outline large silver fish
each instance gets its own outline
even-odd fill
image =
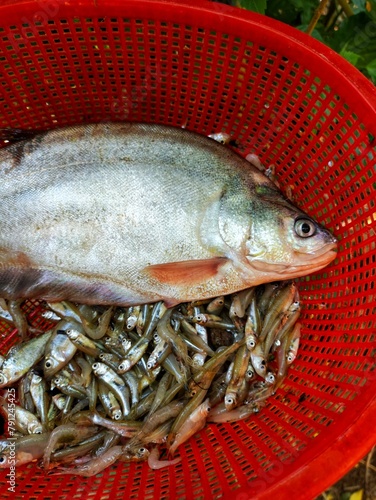
[[[260,283],[293,278],[319,270],[335,258],[337,247],[336,238],[287,200],[267,177],[229,149],[208,138],[179,129],[156,125],[126,123],[100,124],[75,126],[47,132],[9,146],[0,151],[0,296],[11,299],[26,297],[52,301],[66,299],[83,303],[128,305],[165,300],[168,305],[190,300],[227,294]]]

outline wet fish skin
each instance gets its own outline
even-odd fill
[[[337,247],[335,238],[286,200],[273,183],[247,161],[213,140],[183,130],[164,126],[129,123],[102,123],[57,129],[0,150],[0,296],[14,300],[24,297],[45,299],[49,301],[69,300],[81,303],[128,305],[164,300],[168,305],[185,301],[231,293],[260,283],[291,278],[317,271],[334,259]]]
[[[43,433],[41,434],[30,434],[17,439],[15,442],[15,447],[16,453],[15,457],[10,452],[14,450],[12,441],[8,439],[7,440],[8,447],[1,451],[0,460],[0,469],[4,468],[8,468],[15,465],[20,466],[43,457],[44,450],[49,438],[49,433]]]
[[[53,333],[46,346],[44,364],[44,374],[47,379],[51,378],[72,359],[76,352],[77,348],[65,333],[65,330],[75,326],[70,321],[62,320],[56,326]]]
[[[52,335],[52,331],[50,331],[17,346],[17,348],[11,348],[8,353],[0,369],[0,388],[11,385],[17,381],[35,365],[42,357],[44,353],[45,347]]]

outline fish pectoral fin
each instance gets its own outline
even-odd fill
[[[151,265],[144,268],[143,272],[162,283],[180,285],[186,284],[187,285],[204,282],[213,277],[218,273],[220,268],[230,260],[225,257],[214,257],[216,258],[187,261],[183,261],[161,264]]]

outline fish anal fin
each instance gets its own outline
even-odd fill
[[[187,261],[174,262],[162,264],[151,265],[144,268],[143,272],[147,274],[152,278],[157,280],[162,283],[174,285],[191,285],[204,282],[213,277],[217,274],[222,266],[227,263],[229,259],[225,257],[215,257],[210,259],[206,259]]]

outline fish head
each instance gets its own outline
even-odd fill
[[[9,449],[5,452],[1,452],[0,455],[0,469],[10,468],[11,464],[14,465],[14,457],[12,462]]]
[[[27,426],[27,430],[29,434],[42,434],[43,432],[43,427],[40,423],[35,421],[31,421]]]
[[[62,321],[55,327],[55,331],[50,340],[46,346],[44,363],[43,365],[44,375],[46,379],[50,379],[54,375],[71,360],[77,350],[76,346],[70,341],[63,328],[71,326],[71,323],[66,321]]]
[[[52,399],[54,403],[59,410],[63,410],[65,406],[67,396],[66,396],[62,394],[57,394],[52,396]]]
[[[80,333],[79,331],[74,329],[68,328],[69,329],[65,330],[65,334],[67,335],[69,339],[73,341],[78,339],[77,338],[79,337]]]
[[[49,379],[58,372],[62,365],[62,362],[60,358],[56,358],[52,353],[45,358],[43,366],[44,374],[47,379]]]
[[[260,282],[283,280],[295,278],[315,272],[329,264],[336,257],[338,244],[336,238],[326,229],[283,197],[278,190],[269,188],[267,190],[263,189],[262,194],[252,205],[252,212],[249,236],[246,242],[244,251],[247,263],[255,274],[260,273]]]
[[[5,387],[7,384],[9,379],[8,378],[6,374],[2,371],[0,371],[0,388],[3,387]]]
[[[103,363],[99,362],[96,362],[92,364],[92,368],[95,375],[98,376],[104,375],[108,370],[108,366]]]
[[[33,386],[41,384],[43,380],[41,376],[35,372],[31,372],[31,384],[35,385]]]
[[[141,461],[146,460],[150,454],[150,451],[145,447],[143,446],[135,450],[134,458]]]
[[[113,420],[121,420],[122,416],[122,411],[119,409],[114,408],[111,412],[111,416]]]

